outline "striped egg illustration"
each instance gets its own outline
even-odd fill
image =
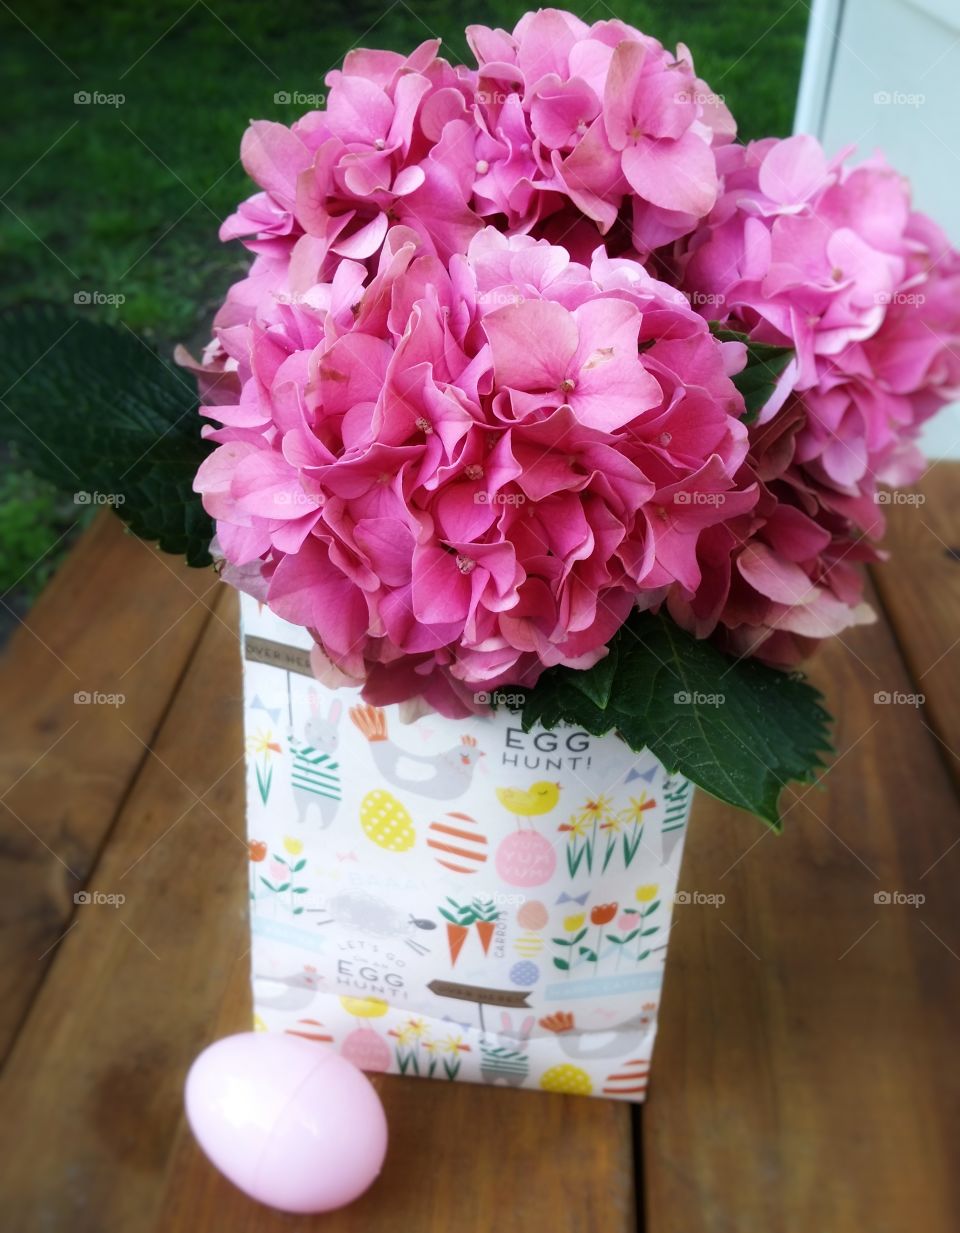
[[[541,952],[545,946],[542,938],[536,934],[526,933],[518,936],[514,941],[513,945],[516,952],[524,958],[531,958]]]
[[[649,1070],[649,1060],[645,1058],[632,1058],[621,1063],[606,1079],[601,1092],[608,1097],[637,1100],[642,1098],[646,1090]]]
[[[413,822],[406,808],[391,794],[380,788],[367,793],[361,801],[360,821],[363,832],[374,844],[388,852],[403,852],[413,848],[416,836]]]
[[[464,874],[475,873],[483,867],[488,858],[488,842],[475,818],[460,812],[450,812],[438,820],[432,821],[428,828],[427,845],[439,865],[455,873]]]

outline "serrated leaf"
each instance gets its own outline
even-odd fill
[[[179,372],[128,329],[76,317],[53,305],[38,305],[0,313],[0,390],[6,390],[0,405],[5,434],[29,469],[69,494],[89,493],[94,501],[109,503],[134,533],[197,566],[209,565],[213,524],[191,486],[196,470],[214,446],[201,437],[197,393],[191,376]]]
[[[694,639],[665,615],[635,613],[618,634],[618,669],[606,708],[601,710],[570,682],[576,670],[559,667],[547,671],[526,698],[520,722],[527,732],[538,723],[550,728],[565,722],[599,735],[614,730],[637,752],[647,747],[671,773],[680,773],[717,798],[755,814],[779,831],[778,799],[783,788],[791,779],[809,783],[829,750],[828,717],[820,694],[797,674],[783,673],[752,659],[733,660],[707,641]]]
[[[607,707],[617,671],[619,654],[619,643],[615,641],[609,645],[607,655],[591,668],[571,675],[571,685],[585,695],[598,709],[603,710]]]
[[[754,341],[742,332],[728,328],[716,322],[711,322],[711,332],[722,341],[738,341],[744,343],[747,349],[747,359],[745,368],[731,378],[744,399],[745,412],[741,419],[746,423],[753,422],[773,393],[778,382],[795,354],[794,348]]]

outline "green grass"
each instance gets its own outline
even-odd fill
[[[409,48],[436,32],[454,59],[469,60],[461,26],[466,13],[475,21],[512,26],[523,5],[503,2],[456,5],[443,0],[388,6],[359,0],[348,6],[278,0],[268,5],[225,0],[106,4],[60,5],[9,0],[29,30],[0,6],[0,71],[7,116],[0,137],[0,184],[0,257],[4,270],[0,307],[32,297],[70,303],[78,290],[125,300],[86,307],[167,343],[200,334],[224,291],[246,264],[240,246],[223,247],[217,240],[217,224],[250,189],[236,154],[248,118],[294,119],[298,109],[273,102],[276,91],[322,91],[324,75],[353,44]],[[739,116],[744,136],[789,132],[807,8],[784,0],[633,2],[616,6],[616,14],[672,44],[681,39],[692,48],[699,71]],[[122,106],[73,104],[77,91],[125,95]],[[573,6],[590,19],[612,15],[605,4]]]
[[[301,109],[274,103],[276,92],[322,92],[324,76],[354,44],[409,49],[434,34],[443,37],[449,58],[470,61],[462,31],[465,20],[511,27],[524,8],[523,4],[354,0],[350,5],[282,0],[264,4],[240,0],[119,0],[82,3],[6,0],[0,7],[0,83],[6,113],[0,133],[0,308],[39,298],[70,305],[79,291],[96,300],[78,310],[126,323],[168,353],[174,342],[203,343],[210,319],[228,286],[248,264],[244,249],[218,243],[218,224],[251,189],[237,160],[241,134],[250,118],[292,120]],[[590,21],[617,15],[672,45],[681,39],[692,49],[699,72],[733,109],[744,137],[789,133],[808,11],[804,0],[674,0],[631,0],[614,8],[587,2],[570,6]],[[121,106],[74,103],[80,91],[125,96]],[[0,491],[0,528],[17,495]],[[0,594],[14,580],[0,562]]]

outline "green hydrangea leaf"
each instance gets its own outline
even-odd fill
[[[523,728],[575,725],[597,736],[614,730],[637,752],[648,747],[671,772],[679,772],[713,796],[755,814],[778,831],[781,825],[778,801],[783,788],[791,781],[810,782],[830,749],[828,716],[819,693],[797,673],[784,673],[752,659],[731,659],[711,643],[687,634],[665,615],[635,614],[615,637],[617,668],[605,707],[600,708],[575,684],[576,670],[555,667],[542,676],[535,689],[526,692],[520,718]]]
[[[215,529],[191,485],[197,468],[214,446],[201,437],[197,392],[193,380],[157,355],[145,342],[128,329],[77,317],[55,306],[39,305],[0,313],[0,409],[6,438],[16,444],[18,454],[30,471],[76,497],[78,504],[109,503],[135,534],[197,566],[210,565],[209,545]]]

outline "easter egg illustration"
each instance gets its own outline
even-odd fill
[[[371,1027],[361,1027],[352,1031],[343,1039],[340,1049],[341,1055],[360,1069],[371,1072],[384,1072],[388,1070],[391,1060],[391,1050],[385,1040]]]
[[[385,1000],[373,997],[369,998],[341,995],[340,1000],[341,1004],[346,1011],[357,1018],[374,1018],[384,1016],[389,1009],[389,1005]]]
[[[510,980],[515,984],[522,987],[529,987],[535,985],[540,975],[540,970],[536,964],[528,960],[524,960],[514,964],[509,971]]]
[[[641,1058],[633,1058],[619,1064],[613,1073],[607,1076],[602,1091],[605,1096],[635,1099],[646,1091],[649,1068],[649,1060]]]
[[[481,831],[475,818],[460,812],[452,812],[429,824],[427,844],[439,865],[459,874],[469,874],[477,872],[487,862],[488,852],[487,838]]]
[[[516,938],[513,945],[516,952],[524,958],[530,958],[538,954],[543,950],[544,944],[543,940],[537,934],[525,933]]]
[[[592,1085],[589,1075],[581,1068],[568,1063],[563,1063],[550,1068],[544,1072],[540,1079],[540,1089],[550,1092],[579,1095],[592,1095]]]
[[[543,929],[547,924],[549,917],[549,913],[545,904],[537,900],[529,900],[520,907],[517,913],[517,923],[524,929],[532,931]]]
[[[407,810],[393,795],[379,788],[367,793],[361,801],[360,820],[363,833],[379,847],[388,852],[403,852],[413,848],[416,836],[412,820]]]
[[[556,868],[556,854],[550,841],[532,830],[522,831],[518,830],[504,838],[497,849],[495,863],[498,874],[510,885],[528,887],[541,885],[549,880]]]

